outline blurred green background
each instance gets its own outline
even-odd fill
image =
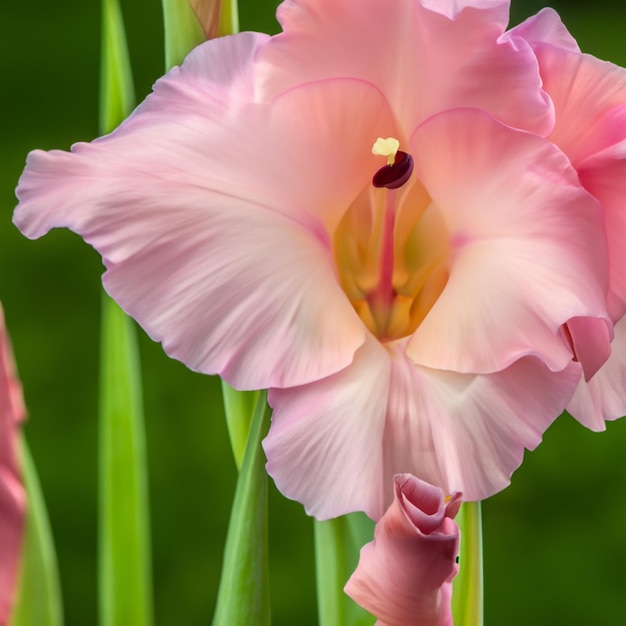
[[[15,186],[29,149],[64,148],[97,135],[100,7],[98,1],[64,0],[60,2],[3,0],[0,4],[0,129],[0,297],[4,305],[30,412],[26,433],[38,466],[56,541],[61,572],[67,625],[88,626],[96,623],[96,425],[101,264],[98,256],[71,232],[55,231],[37,243],[24,239],[11,224]],[[609,425],[607,433],[590,433],[565,415],[549,430],[537,452],[527,454],[523,467],[514,475],[511,487],[484,504],[486,606],[486,626],[516,626],[564,624],[571,626],[626,626],[626,419]],[[183,626],[210,623],[235,476],[228,444],[217,379],[197,375],[165,357],[160,348],[141,334],[150,475],[156,617],[158,626]],[[271,496],[271,564],[274,625],[316,625],[311,523],[297,503],[286,501],[273,489]],[[626,3],[621,0],[552,2],[585,51],[626,66]],[[143,98],[163,69],[161,8],[158,0],[125,0],[123,4],[138,96]],[[276,32],[275,0],[241,0],[241,29]],[[547,5],[541,1],[513,0],[513,23]]]

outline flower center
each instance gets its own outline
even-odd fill
[[[420,181],[414,178],[409,184],[413,170],[413,158],[399,149],[400,142],[396,138],[379,139],[373,145],[373,153],[387,158],[387,163],[374,174],[371,185],[362,191],[345,213],[334,234],[333,245],[336,264],[342,287],[360,317],[370,331],[381,341],[392,341],[412,334],[431,308],[441,293],[448,279],[449,236],[446,226],[440,213]]]

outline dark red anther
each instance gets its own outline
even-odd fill
[[[393,165],[386,165],[380,168],[373,176],[372,183],[375,187],[380,188],[397,189],[407,182],[413,170],[414,162],[410,154],[401,151],[397,151]]]

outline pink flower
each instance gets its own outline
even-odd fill
[[[626,263],[624,248],[626,229],[626,70],[581,52],[553,9],[545,9],[510,32],[509,36],[514,39],[520,38],[532,46],[538,61],[544,88],[552,100],[555,110],[555,125],[549,137],[569,158],[583,186],[600,201],[603,210],[609,265],[607,302],[611,321],[615,326],[615,335],[611,347],[612,328],[592,320],[574,320],[580,328],[577,345],[573,342],[578,354],[584,354],[581,365],[585,373],[567,409],[583,424],[594,430],[604,430],[606,419],[616,419],[626,414]],[[585,361],[596,364],[589,373],[585,369]]]
[[[18,427],[26,415],[22,397],[21,387],[17,378],[8,337],[6,333],[2,308],[0,306],[0,624],[7,624],[14,602],[18,578],[24,524],[25,504],[25,493],[21,482],[18,455]]]
[[[378,519],[392,499],[391,476],[407,471],[449,492],[463,491],[468,500],[481,499],[505,487],[527,449],[537,446],[545,429],[570,403],[583,373],[590,384],[610,353],[614,324],[623,313],[623,259],[604,219],[619,220],[604,204],[617,183],[588,185],[562,140],[570,114],[555,105],[561,92],[545,88],[539,40],[569,55],[572,38],[548,15],[506,34],[508,0],[288,0],[278,10],[284,32],[275,37],[246,33],[205,43],[155,85],[154,93],[113,134],[65,152],[32,152],[19,186],[15,223],[31,239],[61,225],[73,229],[104,256],[106,289],[170,354],[196,371],[220,375],[237,389],[269,388],[274,422],[264,443],[269,471],[282,491],[320,519],[359,509]],[[591,121],[584,145],[601,147],[608,129]],[[593,65],[612,84],[625,79],[622,69]],[[618,384],[601,386],[602,402],[610,402],[620,389]],[[582,116],[596,114],[590,103],[580,103]]]
[[[458,569],[456,562],[459,546],[459,528],[453,520],[461,504],[461,494],[454,494],[447,500],[443,491],[408,474],[399,474],[394,477],[394,501],[376,525],[374,540],[362,548],[358,566],[343,590],[356,602],[378,618],[380,626],[449,626],[453,624],[450,605],[453,579]]]

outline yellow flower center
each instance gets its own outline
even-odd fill
[[[345,213],[334,234],[333,243],[335,260],[342,288],[367,328],[382,342],[392,341],[412,334],[430,310],[448,281],[449,236],[444,220],[420,181],[413,177],[397,188],[368,186],[354,201]],[[398,156],[411,157],[398,151],[399,141],[392,138],[383,139],[379,138],[372,149],[374,153],[388,158],[385,170],[398,165]]]

